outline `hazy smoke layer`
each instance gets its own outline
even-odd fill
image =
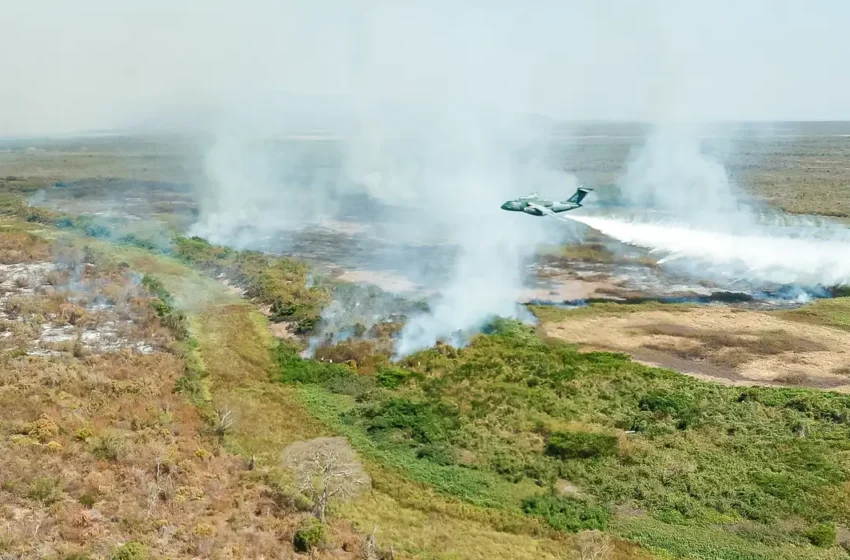
[[[201,216],[192,233],[232,245],[252,247],[282,231],[343,219],[367,225],[372,233],[380,232],[382,244],[444,246],[452,257],[443,263],[408,263],[403,260],[418,258],[412,250],[361,256],[361,267],[382,270],[439,264],[433,274],[417,278],[422,287],[439,293],[429,313],[412,317],[402,333],[397,350],[402,355],[428,346],[459,331],[471,331],[493,316],[527,317],[516,301],[522,286],[523,266],[541,242],[563,239],[564,231],[548,221],[499,209],[505,200],[533,191],[559,199],[567,198],[577,185],[574,178],[557,170],[557,163],[547,160],[548,130],[527,118],[460,108],[408,107],[394,110],[364,105],[359,108],[359,124],[349,137],[331,141],[242,139],[223,134],[208,153]]]

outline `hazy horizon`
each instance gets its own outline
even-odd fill
[[[247,1],[237,6],[222,1],[173,3],[160,0],[113,3],[102,0],[84,0],[71,4],[53,0],[4,4],[0,21],[0,69],[7,78],[0,95],[0,136],[58,134],[83,130],[166,126],[174,128],[216,128],[236,122],[273,127],[303,116],[331,118],[338,109],[359,112],[365,106],[417,111],[421,107],[471,108],[516,114],[537,114],[563,121],[756,121],[758,122],[850,120],[850,78],[839,72],[850,40],[842,27],[850,15],[850,6],[834,0],[817,3],[754,1],[746,3],[656,0],[639,4],[614,1],[537,2],[534,10],[517,1],[453,3],[438,1],[397,4],[380,0]],[[304,100],[316,96],[325,100],[316,103]]]

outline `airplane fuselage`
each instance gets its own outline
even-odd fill
[[[529,195],[505,202],[501,207],[503,210],[510,211],[521,212],[536,216],[552,215],[581,207],[584,198],[591,189],[580,186],[570,198],[564,201],[550,201],[539,198],[536,192]]]
[[[527,200],[517,199],[505,203],[501,206],[502,210],[523,212],[535,216],[544,216],[543,212],[533,206],[540,206],[546,208],[551,211],[557,213],[568,211],[578,207],[581,205],[564,202],[557,202],[542,200]]]

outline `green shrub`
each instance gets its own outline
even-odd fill
[[[639,406],[641,410],[653,412],[664,415],[667,415],[677,420],[677,428],[684,430],[697,424],[700,416],[700,411],[689,394],[672,392],[665,390],[657,390],[649,392],[642,396],[639,402]]]
[[[80,504],[84,506],[85,508],[90,509],[94,506],[97,501],[97,496],[93,493],[87,492],[80,496],[79,500],[78,500]]]
[[[359,400],[363,398],[371,391],[375,389],[375,381],[370,377],[352,373],[344,376],[334,377],[328,380],[325,384],[326,388],[333,393],[349,395]]]
[[[400,430],[406,433],[415,441],[421,443],[440,443],[448,441],[449,435],[457,430],[460,426],[460,420],[457,410],[449,405],[439,402],[417,402],[402,398],[393,398],[363,410],[362,415],[367,421],[367,431],[373,434],[393,430]]]
[[[40,477],[33,480],[29,486],[27,492],[27,498],[40,502],[45,505],[50,505],[60,500],[62,496],[62,490],[58,479],[54,477]]]
[[[603,530],[607,528],[610,518],[610,512],[603,507],[589,505],[572,499],[551,494],[527,498],[523,503],[523,511],[528,514],[541,517],[546,520],[548,524],[557,530],[569,532],[576,532],[589,529]]]
[[[306,553],[324,544],[326,538],[325,531],[325,527],[317,520],[311,517],[300,526],[294,534],[293,543],[296,552]]]
[[[280,378],[285,383],[308,384],[314,384],[326,387],[352,376],[356,375],[347,365],[322,362],[301,358],[294,349],[280,343],[276,349],[276,356],[280,371]]]
[[[406,383],[411,376],[411,373],[399,367],[389,366],[391,367],[383,367],[379,368],[376,374],[376,378],[378,385],[390,389],[394,389]]]
[[[124,451],[124,441],[117,433],[107,432],[100,437],[95,439],[91,447],[91,452],[98,458],[111,461],[116,461],[120,459]]]
[[[145,273],[141,281],[142,286],[152,295],[160,299],[165,304],[170,306],[171,296],[167,290],[162,282],[158,279]]]
[[[137,541],[130,541],[119,547],[112,556],[112,560],[147,560],[149,557],[149,553],[145,545]]]
[[[822,523],[810,529],[805,535],[812,544],[819,547],[828,547],[833,546],[836,542],[836,529],[834,523]]]
[[[456,460],[454,452],[450,446],[437,444],[427,444],[417,449],[417,458],[421,459],[425,459],[437,464],[445,466],[455,464]]]
[[[609,456],[615,454],[617,449],[617,437],[605,434],[582,432],[553,432],[545,445],[545,454],[562,459],[582,459]]]

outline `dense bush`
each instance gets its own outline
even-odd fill
[[[534,329],[515,321],[497,320],[462,349],[439,344],[365,377],[355,368],[346,368],[345,375],[373,380],[377,390],[349,391],[356,399],[338,397],[327,371],[299,373],[301,367],[330,367],[293,364],[290,357],[281,359],[282,377],[319,386],[303,392],[312,411],[347,434],[360,451],[403,471],[408,477],[472,504],[505,509],[545,520],[558,530],[571,531],[604,527],[615,508],[624,505],[647,513],[638,517],[652,522],[652,535],[639,538],[655,543],[653,535],[681,534],[680,526],[707,528],[721,523],[752,524],[766,528],[758,534],[771,534],[771,546],[806,542],[806,537],[781,525],[779,521],[796,517],[813,526],[827,519],[846,522],[842,485],[850,476],[845,456],[850,450],[850,396],[795,389],[750,388],[745,390],[707,383],[630,361],[626,355],[598,352],[580,352],[569,345],[539,336]],[[555,486],[559,479],[569,480],[579,500],[556,494],[530,496],[535,488]],[[744,551],[761,536],[736,536]],[[702,542],[700,550],[711,550],[710,542]]]
[[[561,531],[574,532],[589,529],[603,530],[607,528],[611,513],[603,507],[588,505],[579,501],[551,494],[541,496],[537,496],[526,499],[523,503],[523,510],[528,514],[542,517],[554,528]]]
[[[640,398],[639,407],[644,410],[670,416],[676,420],[678,429],[686,429],[697,424],[700,418],[700,411],[690,394],[663,390],[656,390],[647,393]]]
[[[372,433],[384,433],[391,430],[400,430],[417,442],[425,444],[441,443],[449,440],[451,434],[461,426],[458,411],[446,403],[424,401],[417,402],[402,398],[394,398],[382,402],[376,405],[363,410],[362,415],[367,421],[367,432]]]
[[[113,555],[111,560],[147,560],[150,556],[147,548],[141,543],[137,541],[131,541],[119,547]]]
[[[330,384],[339,382],[354,376],[351,368],[344,364],[321,362],[302,358],[297,354],[297,349],[284,343],[279,343],[275,349],[275,354],[279,367],[280,377],[283,382],[288,383],[319,384],[326,387]]]
[[[813,545],[821,547],[828,547],[833,546],[836,542],[836,529],[834,523],[822,523],[809,530],[806,534],[806,536]]]
[[[551,434],[546,444],[545,449],[546,454],[563,459],[582,459],[609,456],[616,453],[617,445],[617,438],[611,435],[595,433],[579,432],[556,432]]]
[[[189,338],[189,330],[187,317],[184,312],[176,308],[174,304],[173,298],[160,280],[152,276],[146,274],[142,279],[141,283],[150,294],[154,296],[150,303],[151,308],[165,327],[169,329],[178,340],[185,340]]]
[[[411,373],[405,369],[391,366],[392,367],[383,367],[379,368],[376,374],[376,378],[378,385],[386,388],[393,389],[397,388],[402,385],[410,379]]]
[[[326,537],[325,528],[319,521],[312,517],[306,519],[296,531],[293,538],[293,544],[296,552],[306,553],[324,544]]]
[[[289,258],[265,254],[257,251],[237,251],[211,244],[199,237],[176,237],[173,242],[171,250],[176,257],[216,277],[223,274],[233,283],[243,288],[247,297],[269,306],[271,321],[287,321],[295,323],[295,331],[299,334],[313,334],[321,322],[321,311],[329,300],[328,291],[323,287],[307,285],[308,267],[302,262]]]

